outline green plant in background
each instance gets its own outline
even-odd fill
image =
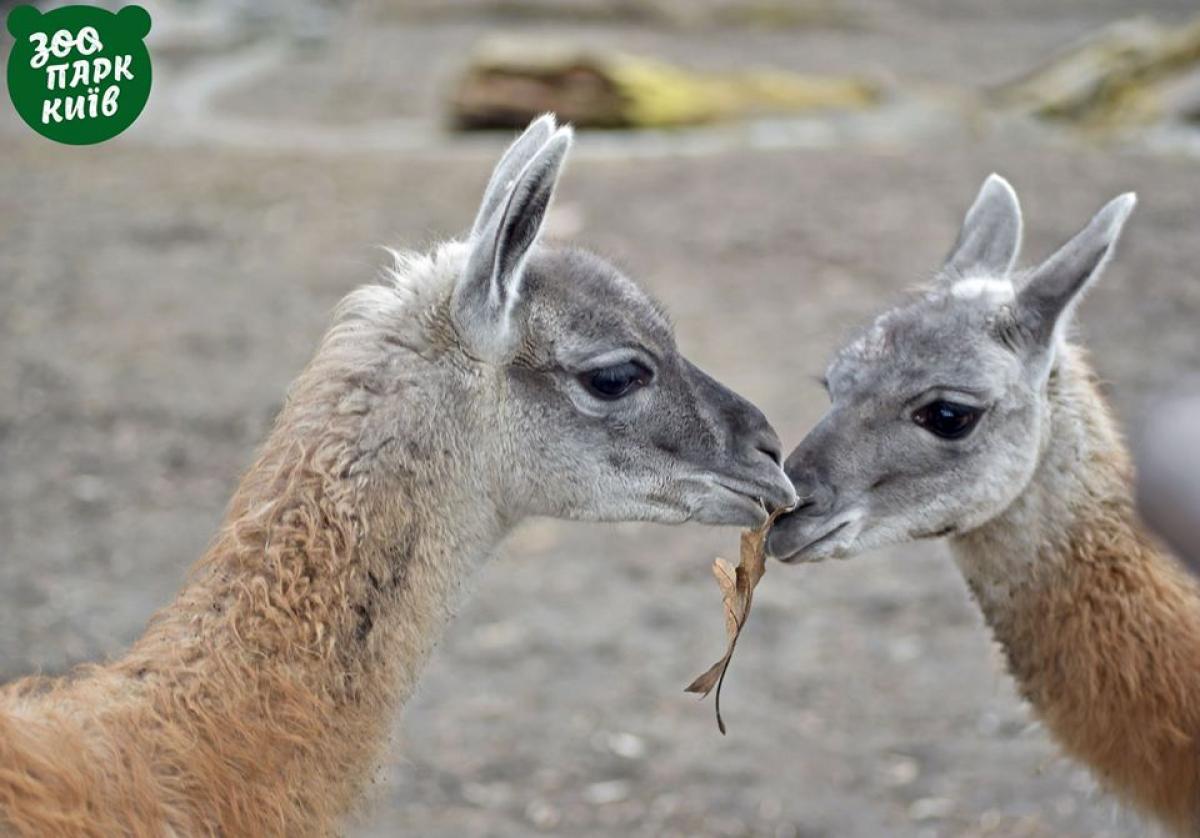
[[[15,41],[8,59],[7,79],[10,96],[18,114],[33,130],[54,141],[75,145],[95,144],[117,136],[134,122],[148,101],[151,84],[151,59],[143,40],[152,26],[149,14],[141,6],[129,5],[115,13],[100,8],[79,5],[65,6],[43,14],[31,5],[13,7],[7,18],[7,26]]]

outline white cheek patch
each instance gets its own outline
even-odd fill
[[[1015,290],[1013,285],[1008,279],[997,279],[980,277],[960,280],[951,287],[951,292],[954,297],[961,299],[979,299],[997,304],[1011,303],[1015,298]]]

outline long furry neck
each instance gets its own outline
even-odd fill
[[[331,450],[290,445],[279,459],[269,451],[246,478],[223,531],[176,602],[157,617],[148,632],[117,668],[144,685],[144,697],[162,706],[154,712],[178,734],[191,733],[185,761],[179,804],[211,813],[227,835],[258,832],[263,811],[295,833],[331,831],[374,772],[384,752],[395,711],[409,697],[471,570],[501,535],[481,521],[476,533],[457,538],[429,523],[425,511],[470,522],[473,510],[443,497],[406,493],[387,478],[346,479],[346,462]]]
[[[1044,454],[1029,486],[1007,511],[987,524],[952,541],[954,554],[1026,698],[1067,753],[1087,763],[1111,790],[1182,833],[1194,834],[1200,825],[1200,594],[1195,584],[1146,534],[1133,509],[1130,460],[1088,365],[1077,350],[1066,347],[1049,384]]]
[[[287,800],[281,815],[289,831],[328,831],[376,771],[396,709],[409,697],[470,573],[504,535],[505,527],[485,499],[469,496],[461,446],[453,443],[453,417],[435,416],[440,438],[428,438],[431,423],[395,417],[390,411],[420,412],[426,408],[391,394],[394,350],[379,345],[375,371],[353,358],[351,371],[335,369],[341,362],[336,330],[310,368],[298,381],[276,429],[231,504],[227,522],[184,593],[135,648],[126,667],[152,667],[167,646],[191,648],[194,658],[183,666],[209,704],[183,717],[198,724],[215,763],[234,768],[234,754],[246,757],[230,778],[258,777],[265,786],[261,794],[249,787],[245,806],[216,801],[217,811],[247,813],[259,802]],[[207,713],[222,714],[241,744],[218,734]],[[179,673],[172,673],[167,684],[177,702]],[[347,344],[360,353],[363,334]],[[227,834],[252,832],[238,823]]]
[[[462,462],[464,449],[448,416],[433,416],[422,399],[438,386],[426,360],[438,352],[436,306],[391,316],[425,321],[431,342],[411,346],[415,334],[345,314],[294,386],[272,434],[232,500],[222,529],[175,601],[154,617],[147,631],[124,658],[110,665],[83,668],[65,681],[26,681],[0,692],[0,822],[23,834],[137,834],[312,835],[332,833],[383,757],[394,713],[411,692],[470,572],[504,535],[506,523],[466,474],[479,464]]]

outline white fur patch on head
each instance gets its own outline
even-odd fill
[[[1015,289],[1011,281],[1007,279],[999,279],[983,277],[975,277],[960,280],[954,283],[950,289],[953,296],[960,299],[980,299],[998,304],[1004,304],[1012,302],[1015,298]]]
[[[869,330],[847,347],[845,354],[856,357],[865,361],[875,361],[885,356],[890,350],[888,339],[887,323],[889,315],[885,314],[877,318]]]

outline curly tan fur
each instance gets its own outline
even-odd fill
[[[400,387],[387,374],[388,364],[408,349],[396,346],[395,319],[406,316],[402,289],[374,287],[352,295],[316,357],[295,385],[271,435],[231,501],[225,523],[175,602],[157,614],[126,656],[108,665],[84,665],[63,679],[28,678],[0,688],[0,831],[30,836],[319,835],[332,833],[383,755],[394,707],[408,696],[460,586],[473,545],[441,529],[441,513],[456,520],[456,529],[491,535],[495,528],[473,516],[470,501],[456,494],[451,452],[422,452],[400,476],[373,467],[373,447],[364,447],[367,418],[384,387]],[[420,351],[436,356],[448,286],[431,283],[435,304],[419,307],[423,333],[433,337]]]
[[[1050,383],[1047,449],[1031,486],[1003,516],[954,542],[957,558],[1027,700],[1067,753],[1087,764],[1111,791],[1184,835],[1200,830],[1200,592],[1195,581],[1155,544],[1138,521],[1131,497],[1132,474],[1125,448],[1088,366],[1078,350],[1068,347]]]
[[[469,575],[524,518],[760,525],[771,508],[794,505],[796,494],[779,465],[779,440],[761,412],[683,357],[662,309],[615,267],[580,249],[539,245],[539,235],[573,134],[547,114],[532,123],[500,159],[469,239],[444,243],[428,256],[398,255],[391,285],[362,288],[346,298],[320,350],[295,385],[260,456],[238,489],[217,538],[174,603],[156,616],[127,656],[110,665],[86,667],[61,680],[31,681],[0,687],[0,828],[28,835],[317,835],[332,832],[380,760],[393,709],[407,698]]]

